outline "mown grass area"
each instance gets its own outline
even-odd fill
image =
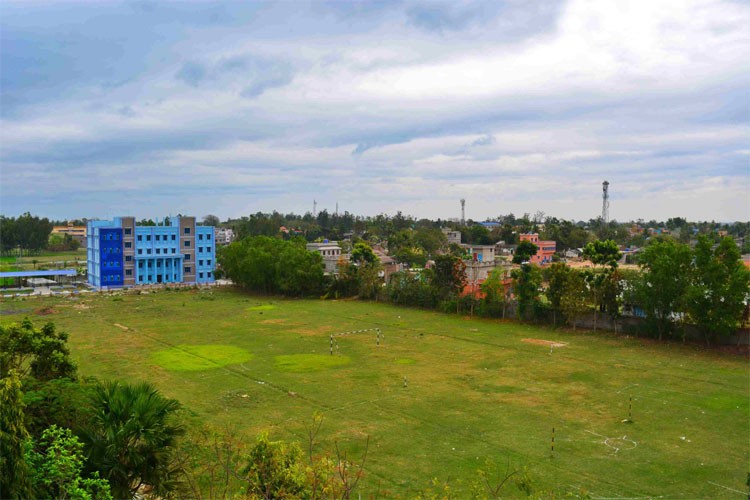
[[[4,264],[11,265],[16,270],[28,271],[43,268],[49,269],[72,268],[76,266],[76,260],[79,266],[86,266],[87,253],[85,248],[80,248],[76,251],[54,252],[46,252],[33,256],[24,256],[18,257],[8,256],[0,257],[0,265]]]
[[[370,437],[366,476],[358,492],[410,498],[433,478],[450,482],[459,493],[488,459],[504,467],[526,467],[535,488],[590,492],[594,497],[740,498],[747,489],[750,419],[750,369],[746,358],[678,345],[462,317],[356,301],[279,300],[220,290],[209,293],[191,290],[111,297],[104,296],[3,301],[2,306],[4,324],[50,307],[38,322],[52,320],[71,334],[70,346],[83,374],[104,378],[145,379],[180,401],[205,421],[220,429],[230,425],[249,437],[268,430],[272,438],[303,442],[316,411],[324,416],[318,451],[333,451],[335,442],[356,459]],[[374,331],[338,337],[336,355],[330,356],[330,334],[379,327],[384,337],[378,347]],[[555,453],[551,454],[552,427],[555,431]],[[632,423],[625,423],[632,399]],[[547,340],[566,345],[551,349]],[[518,490],[507,489],[506,496],[518,496]]]

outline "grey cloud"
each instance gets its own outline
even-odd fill
[[[202,64],[194,62],[186,62],[176,74],[175,77],[180,80],[191,86],[196,87],[206,78],[207,70]]]

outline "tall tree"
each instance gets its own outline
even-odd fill
[[[446,298],[460,295],[467,283],[466,272],[466,266],[460,258],[448,254],[435,257],[434,276],[431,283],[436,292],[439,297]]]
[[[557,318],[557,313],[561,311],[561,305],[562,299],[565,293],[565,289],[566,283],[571,273],[571,268],[564,263],[557,261],[543,271],[543,275],[547,282],[547,286],[545,294],[553,310],[553,323],[556,324]]]
[[[151,485],[156,495],[165,496],[175,489],[177,472],[172,457],[177,440],[184,432],[182,427],[175,422],[175,412],[181,407],[176,400],[165,398],[149,383],[126,384],[118,382],[103,382],[95,388],[91,401],[91,418],[83,424],[81,434],[87,453],[89,472],[100,471],[104,479],[108,479],[114,498],[130,498],[143,485]]]
[[[710,239],[706,236],[700,236],[694,251],[692,282],[687,291],[687,309],[693,321],[703,332],[707,341],[713,340],[718,336],[728,336],[736,330],[750,296],[750,272],[742,263],[738,249],[732,238],[724,237],[714,249]]]
[[[589,291],[583,275],[580,271],[573,270],[566,276],[560,300],[560,308],[569,324],[575,329],[577,320],[589,310]]]
[[[20,376],[14,369],[0,377],[0,499],[18,499],[31,498],[30,481],[30,471],[24,457],[24,451],[25,443],[29,436],[24,424],[23,399]]]
[[[514,289],[518,307],[518,318],[522,320],[532,319],[532,315],[535,306],[539,299],[539,291],[542,281],[542,276],[539,267],[528,263],[521,265],[521,268],[513,270],[512,275],[514,282]]]
[[[641,277],[636,286],[636,296],[639,303],[646,313],[646,319],[649,329],[655,332],[659,339],[672,334],[674,330],[675,317],[684,312],[686,293],[690,284],[690,269],[692,257],[690,249],[687,245],[678,243],[670,238],[656,240],[643,249],[639,256],[639,263],[641,270]]]
[[[622,255],[615,241],[611,240],[597,240],[587,244],[584,248],[583,257],[590,261],[596,265],[604,265],[613,268],[617,267],[617,263],[622,256]]]
[[[532,256],[536,254],[538,250],[538,246],[533,243],[529,241],[521,241],[518,245],[514,253],[513,263],[517,264],[521,264],[530,260]]]

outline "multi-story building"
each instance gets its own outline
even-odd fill
[[[149,226],[137,226],[134,217],[119,217],[109,221],[93,220],[88,222],[87,235],[88,283],[96,288],[129,286],[159,283],[210,283],[214,281],[215,261],[215,247],[214,226],[196,226],[195,217],[171,217],[163,225]]]
[[[323,240],[323,242],[307,243],[306,247],[308,251],[320,253],[323,259],[324,267],[324,272],[327,274],[334,274],[338,273],[338,263],[342,256],[342,250],[336,241]]]
[[[556,241],[539,240],[539,236],[538,233],[528,233],[520,235],[520,242],[528,241],[537,246],[537,253],[531,257],[530,262],[536,264],[543,266],[552,262],[552,257],[556,251]]]
[[[232,228],[225,228],[215,228],[215,233],[216,243],[219,245],[226,245],[231,244],[234,240],[235,236],[234,232]]]

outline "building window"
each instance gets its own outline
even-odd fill
[[[203,266],[203,260],[199,260],[199,266]]]
[[[191,267],[189,266],[185,266],[184,269],[184,273],[191,273]]]
[[[143,251],[142,249],[138,249],[138,254],[141,255],[142,255]]]
[[[137,235],[137,239],[138,241],[142,241],[142,235]]]
[[[152,254],[151,249],[147,249],[147,254],[151,254],[151,252]]]
[[[131,235],[132,233],[132,229],[130,228],[125,228],[124,230],[124,234],[127,235]]]
[[[125,242],[125,248],[132,248],[132,242]]]
[[[211,235],[209,234],[207,234],[206,237],[207,240],[210,240],[211,239]]]
[[[176,239],[176,235],[172,234],[171,237],[172,241],[175,241]]]
[[[155,239],[156,241],[160,241],[160,235],[156,234],[158,235],[155,235]]]
[[[206,250],[207,253],[211,253],[211,247],[207,247]]]
[[[188,240],[184,241],[184,247],[190,247],[190,242],[191,241]]]
[[[212,273],[210,272],[208,272],[207,275],[208,278],[211,278],[212,277]]]
[[[199,247],[199,250],[198,248],[199,253],[203,253],[203,247]]]
[[[189,235],[190,233],[190,229],[191,228],[188,227],[184,228],[184,233],[185,235]]]
[[[146,241],[151,241],[151,235],[146,235]]]
[[[186,261],[190,261],[190,254],[184,254],[184,260]]]
[[[203,234],[199,234],[199,240],[202,240],[203,238]]]
[[[176,253],[176,249],[174,248],[170,249],[172,250],[171,253],[174,254]]]
[[[203,276],[203,272],[200,272],[199,274],[199,278],[201,278],[202,280]]]
[[[138,267],[141,269],[144,267],[144,263],[143,261],[139,261]]]
[[[125,271],[125,275],[128,276],[132,276],[132,270],[129,269]]]
[[[131,262],[132,260],[132,256],[128,255],[124,257],[126,262]]]
[[[209,266],[213,265],[212,264],[212,262],[210,259],[206,261],[206,264]]]

